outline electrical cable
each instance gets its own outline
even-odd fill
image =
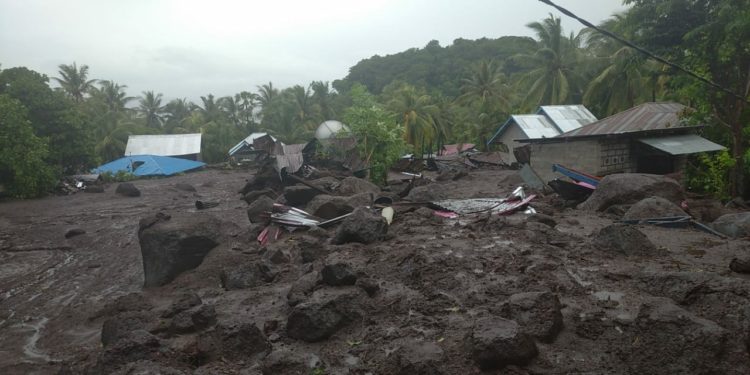
[[[663,58],[613,33],[598,27],[574,14],[570,11],[554,3],[550,0],[539,0],[539,1],[555,8],[564,14],[579,21],[582,24],[622,43],[629,47],[634,49],[647,56],[662,63],[685,73],[708,85],[733,96],[749,104],[750,104],[750,100],[743,96],[710,80],[679,65]]]

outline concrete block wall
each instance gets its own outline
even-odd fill
[[[632,148],[629,139],[617,139],[613,140],[600,140],[600,165],[597,170],[589,172],[601,176],[614,173],[621,173],[634,172],[636,167],[636,160],[631,157],[632,153]]]
[[[591,174],[598,174],[601,164],[601,145],[599,140],[594,139],[590,140],[580,140],[569,142],[543,143],[531,144],[531,166],[544,182],[563,176],[552,171],[552,164],[560,164],[566,166]]]

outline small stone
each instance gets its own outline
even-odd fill
[[[65,234],[65,238],[71,238],[76,236],[81,235],[86,233],[86,231],[80,228],[75,228],[68,230]]]
[[[326,284],[332,286],[354,285],[357,280],[357,276],[348,264],[342,263],[338,263],[334,264],[325,265],[321,271],[322,281]]]

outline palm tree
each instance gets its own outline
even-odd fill
[[[109,112],[118,113],[123,113],[127,110],[126,105],[136,98],[128,96],[125,90],[128,86],[124,85],[120,85],[112,81],[105,80],[103,81],[99,81],[100,88],[93,88],[91,91],[92,96],[102,100]]]
[[[310,88],[306,89],[300,85],[296,85],[290,89],[294,100],[295,108],[295,121],[299,126],[308,130],[313,130],[319,121],[316,121],[312,95]]]
[[[467,78],[463,78],[461,88],[462,94],[456,99],[460,103],[478,102],[482,108],[498,108],[504,111],[508,111],[512,105],[511,100],[511,90],[505,82],[505,76],[494,62],[485,60],[480,62],[473,67],[471,75]]]
[[[418,91],[413,86],[405,85],[394,91],[392,99],[387,104],[388,108],[399,116],[401,123],[404,128],[404,135],[407,143],[415,146],[415,150],[423,151],[425,146],[432,143],[435,139],[438,133],[432,116],[437,109],[432,103],[431,97]]]
[[[577,95],[580,95],[581,77],[574,69],[579,61],[579,55],[580,37],[571,35],[567,38],[563,36],[560,19],[552,15],[541,22],[534,22],[526,25],[537,33],[539,49],[532,55],[522,55],[513,57],[520,63],[528,66],[532,69],[524,74],[519,84],[528,91],[523,101],[525,108],[530,108],[544,104],[564,104],[575,100]]]
[[[156,94],[152,91],[144,91],[142,96],[139,100],[139,111],[145,119],[147,127],[158,128],[162,128],[164,109],[161,104],[162,100],[162,93]]]
[[[203,116],[203,118],[206,123],[213,122],[219,122],[223,115],[221,108],[218,103],[217,103],[213,94],[209,94],[208,96],[200,96],[203,106],[194,105],[194,109]]]
[[[184,98],[182,99],[174,99],[165,105],[164,108],[165,128],[168,133],[172,133],[178,131],[182,133],[187,132],[186,124],[192,113],[191,108],[195,106]]]
[[[267,83],[269,84],[264,84],[260,86],[257,86],[258,90],[258,95],[261,108],[265,108],[279,93],[278,89],[274,88],[272,82]]]
[[[70,65],[62,64],[58,66],[59,70],[60,78],[54,78],[60,85],[62,89],[74,102],[79,103],[83,101],[85,95],[93,86],[95,79],[87,80],[89,67],[86,65],[82,65],[79,70],[75,62]]]
[[[313,93],[312,95],[322,120],[326,120],[335,118],[336,114],[330,103],[334,93],[330,91],[329,82],[317,81],[313,81],[310,85],[310,89],[312,89]]]

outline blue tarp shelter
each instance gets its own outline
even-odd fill
[[[132,156],[127,156],[102,165],[92,171],[95,173],[104,173],[109,172],[115,174],[121,171],[133,174],[137,176],[168,176],[179,173],[188,171],[202,167],[205,163],[178,158],[153,155],[136,155]]]

